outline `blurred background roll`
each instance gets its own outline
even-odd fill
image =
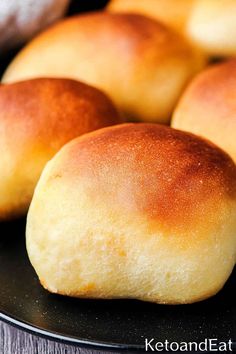
[[[185,86],[192,76],[204,66],[204,59],[201,54],[190,46],[186,41],[164,25],[147,17],[133,14],[111,14],[104,12],[98,12],[72,17],[62,21],[39,35],[18,54],[7,69],[3,78],[3,82],[12,82],[30,78],[45,76],[75,78],[104,90],[114,101],[117,105],[129,118],[142,121],[168,122],[176,102]]]
[[[195,0],[112,0],[108,3],[107,10],[111,12],[130,12],[142,14],[151,17],[160,21],[182,34],[185,35],[186,27],[187,22],[193,6]]]
[[[193,42],[204,50],[209,56],[218,57],[236,56],[236,0],[196,0],[189,20],[187,32],[189,37]]]
[[[206,53],[210,57],[221,57],[236,56],[236,0],[112,0],[108,3],[107,10],[111,12],[122,12],[126,11],[130,12],[143,14],[159,20],[180,33],[194,45]]]
[[[223,63],[212,66],[201,73],[193,80],[184,93],[173,115],[172,126],[176,128],[194,133],[209,139],[229,153],[236,163],[236,60],[230,60]]]
[[[1,153],[0,164],[0,221],[24,215],[30,203],[36,183],[46,162],[66,143],[72,139],[84,133],[109,125],[121,122],[118,113],[109,99],[100,91],[84,84],[72,80],[56,79],[37,79],[13,84],[0,86],[0,149]]]

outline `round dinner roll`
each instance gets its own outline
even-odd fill
[[[236,60],[230,60],[223,63],[217,64],[210,67],[198,75],[192,82],[186,90],[179,102],[173,115],[172,126],[179,129],[191,132],[209,139],[223,149],[236,161]]]
[[[193,49],[179,36],[161,24],[144,16],[132,14],[111,14],[104,12],[96,12],[91,14],[78,15],[62,21],[38,36],[19,53],[8,68],[3,78],[3,82],[11,82],[23,79],[42,76],[65,77],[76,78],[102,89],[112,98],[117,105],[129,118],[148,121],[168,122],[176,102],[189,79],[202,67],[204,59],[201,54]]]
[[[0,149],[1,153],[0,164],[0,221],[24,215],[28,209],[36,183],[46,162],[67,142],[80,135],[99,128],[121,122],[117,112],[110,100],[100,91],[87,85],[72,80],[60,79],[36,79],[18,83],[0,86]]]
[[[213,56],[236,56],[236,0],[197,0],[193,8],[189,19],[187,32],[189,37],[200,47],[209,54]]]
[[[108,3],[107,10],[111,12],[131,12],[138,13],[144,15],[149,16],[160,21],[164,23],[168,26],[181,33],[185,35],[186,27],[188,19],[191,13],[192,8],[195,0],[112,0]]]
[[[0,0],[0,34],[1,32],[0,41],[0,50],[1,52],[22,44],[34,36],[38,32],[57,20],[58,19],[63,16],[70,0],[42,0],[38,1],[32,0]]]
[[[62,148],[46,166],[37,185],[28,214],[26,235],[29,258],[43,286],[51,292],[69,296],[91,298],[132,298],[160,303],[171,304],[192,303],[212,296],[222,288],[234,267],[236,258],[236,166],[228,155],[211,143],[193,135],[155,124],[135,123],[101,129],[74,140]]]

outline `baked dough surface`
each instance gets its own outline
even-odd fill
[[[44,79],[31,80],[0,86],[0,150],[1,154],[0,163],[0,221],[25,215],[29,206],[35,186],[45,165],[63,145],[72,139],[80,135],[105,126],[120,123],[121,119],[111,101],[100,91],[92,87],[73,80],[63,79]]]
[[[43,286],[51,292],[77,297],[96,298],[133,298],[167,304],[189,303],[204,299],[213,295],[221,289],[234,267],[236,258],[236,167],[232,160],[221,150],[209,142],[192,135],[162,126],[150,124],[125,124],[99,130],[74,140],[61,149],[45,168],[36,189],[27,219],[27,248],[31,262],[35,269]]]

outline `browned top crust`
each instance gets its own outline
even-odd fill
[[[182,96],[174,112],[172,120],[172,126],[182,130],[188,131],[207,138],[223,149],[236,161],[236,76],[236,59],[231,59],[219,64],[212,65],[194,78]]]
[[[201,54],[179,35],[164,25],[148,17],[136,14],[117,13],[113,14],[104,11],[74,16],[62,21],[48,29],[33,39],[14,59],[7,69],[3,77],[3,82],[12,82],[28,78],[47,76],[54,77],[77,78],[82,81],[102,89],[112,97],[117,106],[129,117],[136,120],[167,122],[178,98],[183,89],[191,77],[203,67],[205,61]]]
[[[204,120],[209,120],[208,124],[212,124],[212,117],[214,117],[214,121],[224,119],[230,118],[230,120],[234,119],[236,123],[236,59],[232,59],[211,66],[197,75],[189,86],[180,100],[182,111],[186,110],[186,116],[189,110],[197,116],[199,113],[199,121],[203,117]],[[207,111],[207,115],[203,113]]]
[[[107,128],[86,135],[68,144],[57,156],[57,162],[53,176],[63,178],[62,183],[76,183],[82,179],[86,193],[94,200],[99,200],[112,206],[115,210],[119,209],[128,213],[144,214],[147,218],[166,226],[187,227],[189,223],[197,222],[204,223],[202,219],[211,220],[211,215],[215,220],[219,205],[225,204],[236,199],[236,166],[228,155],[211,143],[194,135],[163,126],[152,124],[126,124]]]
[[[121,122],[117,112],[111,101],[99,90],[87,85],[74,80],[64,79],[41,78],[0,86],[0,133],[1,139],[6,139],[10,145],[15,146],[16,151],[23,144],[29,146],[40,145],[44,149],[52,148],[52,150],[56,150],[66,142],[79,135],[105,126]]]
[[[37,181],[45,165],[64,144],[84,133],[116,123],[120,123],[121,119],[111,101],[100,91],[94,88],[76,81],[64,79],[35,79],[13,84],[0,86],[0,150],[1,154],[0,165],[0,219],[5,219],[25,214],[28,207]]]
[[[107,10],[113,12],[128,12],[137,13],[152,17],[157,19],[178,31],[184,34],[187,21],[190,15],[194,2],[194,0],[131,0],[110,0],[107,6]]]
[[[60,35],[61,40],[66,39],[70,33],[83,31],[87,36],[83,38],[85,41],[90,37],[94,45],[99,48],[103,47],[107,51],[111,50],[114,38],[116,38],[116,46],[120,45],[120,51],[127,53],[127,56],[134,51],[137,53],[143,54],[142,50],[149,46],[155,53],[157,49],[153,47],[154,41],[157,44],[163,43],[163,50],[175,48],[179,48],[180,52],[185,50],[188,55],[190,50],[185,40],[180,36],[160,22],[139,14],[129,13],[110,13],[102,11],[97,11],[93,13],[76,15],[63,20],[35,38],[36,41],[44,40],[46,36],[49,38]],[[168,39],[175,39],[175,42],[168,42]]]

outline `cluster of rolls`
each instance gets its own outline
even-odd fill
[[[150,0],[111,0],[107,7],[110,12],[123,12],[130,11],[146,15],[163,22],[181,34],[191,42],[200,48],[209,56],[217,57],[228,56],[232,56],[236,55],[236,4],[235,0]]]
[[[203,300],[217,293],[224,286],[236,263],[236,60],[232,59],[206,67],[209,57],[231,56],[236,52],[234,16],[234,1],[223,1],[179,0],[112,0],[104,11],[89,13],[66,18],[38,35],[19,52],[4,73],[0,91],[0,220],[4,221],[23,216],[27,213],[26,240],[29,257],[42,285],[51,292],[70,296],[92,298],[132,298],[166,304],[183,304]]]

